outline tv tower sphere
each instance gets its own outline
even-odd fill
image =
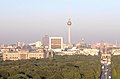
[[[69,17],[67,24],[67,25],[71,26],[72,23],[71,22]]]

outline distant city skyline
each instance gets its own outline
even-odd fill
[[[34,42],[40,40],[42,40],[43,35],[54,36],[59,36],[64,38],[65,43],[67,43],[67,34],[68,36],[67,24],[68,16],[70,16],[72,22],[71,29],[71,43],[75,43],[79,42],[82,38],[84,38],[86,42],[90,43],[103,41],[115,43],[116,41],[120,42],[120,36],[119,38],[120,30],[120,4],[119,6],[120,1],[118,0],[70,0],[59,0],[61,1],[53,0],[0,0],[0,44],[6,44],[15,43],[19,41],[22,42]]]

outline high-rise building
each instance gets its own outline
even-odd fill
[[[70,18],[68,18],[67,27],[68,25],[68,44],[70,47],[71,43],[71,35],[70,32],[71,34],[70,30],[71,24],[72,24]]]
[[[59,50],[63,49],[63,37],[49,37],[49,49],[61,49]]]
[[[50,36],[46,35],[42,38],[42,41],[43,47],[49,47],[49,37]]]

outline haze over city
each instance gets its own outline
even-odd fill
[[[120,4],[119,6],[120,2],[119,0],[71,0],[59,0],[61,1],[55,0],[7,0],[0,0],[0,44],[6,43],[5,44],[11,43],[15,43],[19,41],[24,42],[34,42],[38,40],[41,40],[44,35],[55,36],[60,36],[64,37],[64,40],[67,41],[67,24],[68,16],[70,16],[72,24],[71,27],[71,43],[78,42],[83,38],[88,42],[92,43],[93,42],[98,42],[102,40],[105,41],[114,43],[117,39],[119,43],[120,37],[119,38],[120,30]]]

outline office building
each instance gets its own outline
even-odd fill
[[[62,50],[63,48],[63,37],[49,37],[49,49],[58,50]]]
[[[46,35],[42,38],[42,43],[43,47],[47,47],[48,49],[49,45],[49,37],[50,36]]]

